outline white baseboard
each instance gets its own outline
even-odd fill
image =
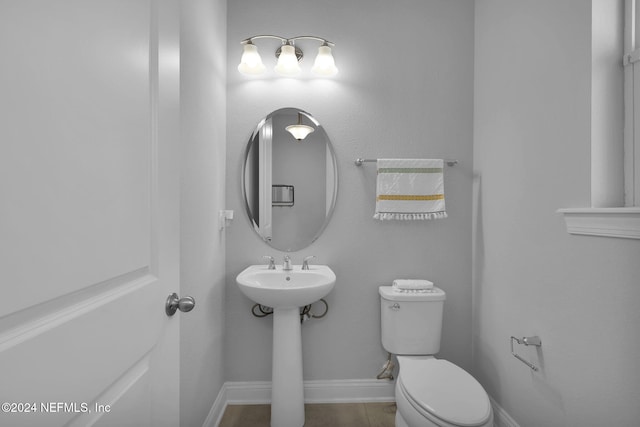
[[[491,404],[494,412],[494,427],[519,427],[518,423],[492,398],[490,397]]]
[[[344,380],[304,381],[305,403],[343,403],[395,401],[394,381],[378,380],[362,379],[364,380]],[[220,422],[228,404],[269,404],[271,399],[271,381],[258,381],[254,382],[228,382],[224,383],[202,427],[217,427]],[[494,413],[494,427],[519,427],[518,423],[490,396],[491,403]]]
[[[388,380],[360,379],[349,379],[345,380],[305,381],[305,403],[347,403],[370,402],[388,402],[395,401],[395,383]]]
[[[222,387],[217,396],[203,424],[203,427],[216,427],[219,425],[227,405],[226,396],[225,383]]]
[[[375,380],[367,379],[357,380],[350,379],[346,380],[304,381],[305,403],[341,403],[394,401],[394,383],[387,380]],[[271,381],[257,381],[255,382],[228,382],[224,383],[202,427],[217,427],[221,420],[225,409],[228,404],[268,404],[271,400]]]
[[[343,380],[309,381],[304,382],[305,403],[334,403],[388,401],[394,401],[394,383],[387,380],[371,380],[367,379],[357,380]],[[228,382],[223,385],[226,393],[226,403],[231,404],[260,404],[271,403],[271,382],[267,381],[260,382]]]

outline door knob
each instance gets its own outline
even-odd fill
[[[182,312],[188,312],[192,310],[195,306],[195,302],[194,298],[190,296],[179,298],[177,294],[173,293],[174,294],[169,295],[166,301],[165,309],[167,316],[173,316],[178,309]]]

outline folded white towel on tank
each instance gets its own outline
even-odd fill
[[[428,290],[433,289],[433,282],[427,280],[419,279],[397,279],[393,281],[392,286],[396,291],[417,290]]]

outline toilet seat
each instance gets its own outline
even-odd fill
[[[398,356],[400,367],[400,374],[398,380],[398,386],[412,407],[424,417],[432,420],[440,425],[450,425],[464,427],[484,426],[491,417],[491,407],[487,394],[479,383],[468,373],[463,369],[445,360],[430,357]]]

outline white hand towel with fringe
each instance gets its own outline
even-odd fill
[[[376,207],[374,218],[381,220],[421,220],[447,218],[445,207],[443,173],[444,160],[440,159],[377,159],[377,184]]]

